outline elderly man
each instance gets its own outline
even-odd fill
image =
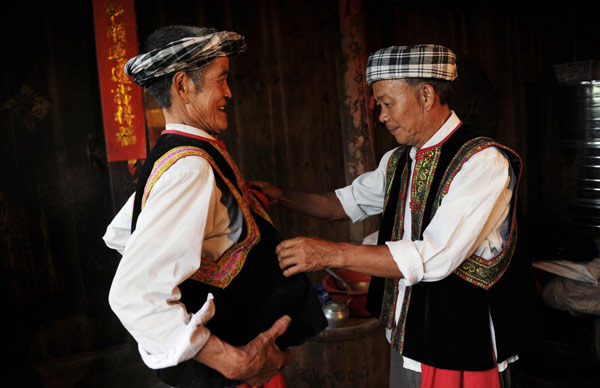
[[[392,345],[390,387],[498,387],[509,385],[508,373],[502,373],[517,356],[518,327],[515,299],[519,298],[526,273],[519,268],[523,265],[514,255],[516,238],[516,195],[521,165],[518,155],[492,139],[479,136],[476,131],[461,121],[448,105],[452,82],[457,76],[456,59],[453,51],[438,45],[392,46],[370,54],[366,70],[366,79],[381,110],[379,118],[400,145],[383,156],[377,169],[359,176],[352,184],[333,193],[306,193],[284,190],[265,182],[257,182],[272,201],[311,216],[329,220],[349,218],[355,223],[369,216],[382,213],[377,246],[330,242],[315,238],[300,237],[284,241],[277,248],[280,264],[286,276],[331,267],[344,268],[373,275],[366,307],[385,324],[388,339]]]
[[[258,196],[243,177],[217,136],[228,127],[226,109],[232,94],[228,84],[229,56],[246,51],[245,39],[237,33],[189,26],[171,26],[157,30],[148,38],[145,53],[131,59],[125,67],[126,73],[155,97],[163,110],[166,126],[142,169],[136,191],[109,226],[104,238],[108,246],[124,253],[110,290],[109,301],[112,309],[137,342],[143,360],[164,381],[173,387],[228,387],[247,382],[258,387],[276,376],[266,387],[285,387],[280,371],[292,358],[287,346],[297,345],[322,330],[327,324],[307,276],[284,277],[274,252],[280,238]]]

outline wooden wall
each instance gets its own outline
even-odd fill
[[[91,3],[81,2],[65,7],[51,3],[38,4],[10,2],[2,13],[0,53],[0,120],[2,131],[0,146],[1,168],[0,281],[4,303],[3,322],[9,327],[3,330],[2,364],[7,376],[6,386],[37,386],[43,384],[34,366],[41,362],[71,357],[123,343],[126,339],[107,304],[107,290],[117,264],[116,257],[105,248],[100,238],[114,211],[105,153],[95,63]],[[84,376],[86,369],[76,371]]]
[[[6,305],[2,363],[11,370],[7,378],[24,386],[140,386],[141,377],[128,379],[113,371],[129,363],[136,365],[135,358],[121,358],[134,347],[107,305],[107,293],[119,258],[101,240],[105,227],[132,190],[135,176],[129,172],[126,162],[106,163],[95,54],[91,2],[71,2],[68,7],[52,3],[30,4],[10,2],[1,15],[0,68],[1,177],[0,202],[0,283]],[[232,60],[230,128],[223,137],[247,179],[267,179],[284,186],[312,191],[328,191],[346,184],[338,85],[339,19],[337,1],[173,1],[151,0],[137,3],[139,38],[165,24],[209,25],[240,32],[247,37],[248,52]],[[528,160],[528,142],[538,138],[528,130],[527,84],[553,82],[552,64],[600,58],[600,42],[593,11],[587,5],[553,9],[477,6],[473,8],[444,5],[426,7],[415,3],[384,1],[364,3],[365,36],[370,51],[394,44],[435,42],[451,46],[459,55],[461,82],[456,108],[469,121],[480,124]],[[273,216],[284,237],[308,234],[347,241],[349,226],[346,222],[326,223],[308,219],[284,209],[273,208]],[[374,142],[377,159],[395,144],[384,128],[377,124]],[[521,189],[525,203],[531,189],[525,184]]]
[[[162,1],[156,1],[156,6],[140,2],[138,7],[139,37],[146,36],[159,26],[166,24],[185,24],[206,25],[221,29],[235,30],[246,37],[248,51],[232,59],[230,85],[233,96],[229,118],[230,127],[222,136],[247,179],[266,180],[288,187],[325,191],[343,186],[345,182],[337,92],[337,77],[335,64],[337,24],[337,2],[271,1],[237,2],[233,1],[197,3],[196,7],[161,6]],[[329,224],[273,208],[273,217],[286,237],[304,234],[327,236],[335,240],[347,240],[347,223]]]

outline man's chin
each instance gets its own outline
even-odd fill
[[[216,137],[221,133],[227,130],[227,124],[223,125],[221,125],[217,127],[214,127],[209,129],[205,129],[208,133],[215,137]]]
[[[401,136],[397,134],[393,135],[393,136],[397,143],[402,144],[404,144],[406,140],[406,139]]]

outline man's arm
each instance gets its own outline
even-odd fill
[[[321,270],[327,268],[343,268],[372,275],[393,278],[402,278],[403,274],[399,270],[387,246],[358,245],[346,243],[333,242],[312,237],[298,237],[281,242],[276,250],[279,260],[280,266],[284,271],[284,276],[290,276],[297,273]]]
[[[415,241],[395,241],[386,243],[386,246],[370,246],[331,242],[313,238],[301,237],[283,241],[277,249],[281,267],[286,277],[299,272],[314,271],[329,267],[344,268],[378,276],[391,277],[405,277],[410,285],[423,281],[436,281],[444,278],[454,271],[473,251],[482,258],[487,259],[503,248],[503,240],[500,236],[503,224],[509,213],[514,182],[511,186],[508,161],[496,148],[489,148],[472,157],[455,177],[449,191],[432,221],[424,232],[424,239]]]
[[[375,170],[364,173],[359,176],[349,185],[334,192],[320,193],[309,193],[282,189],[270,183],[262,181],[250,182],[260,188],[273,204],[279,204],[309,216],[325,220],[336,220],[349,219],[353,222],[358,222],[372,215],[380,214],[383,209],[386,184],[386,171],[389,159],[396,149],[392,149],[384,154]]]
[[[322,193],[311,193],[287,190],[283,190],[274,184],[262,181],[254,181],[253,184],[259,187],[268,198],[271,203],[278,204],[301,213],[305,215],[328,221],[348,219],[348,217],[334,192]]]

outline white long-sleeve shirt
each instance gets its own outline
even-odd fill
[[[210,295],[199,311],[188,311],[180,301],[179,285],[198,270],[203,259],[216,260],[237,241],[241,234],[243,222],[241,211],[230,192],[220,189],[210,164],[203,158],[196,156],[187,156],[174,163],[155,183],[143,209],[138,218],[134,234],[130,233],[134,196],[132,195],[107,228],[104,238],[106,245],[123,254],[110,289],[109,300],[112,309],[137,342],[142,359],[148,367],[156,369],[172,366],[191,358],[204,346],[210,335],[209,331],[204,325],[214,314],[214,303]],[[175,124],[167,124],[166,129],[175,130],[214,140],[208,133],[192,127]]]
[[[505,155],[495,147],[490,147],[473,155],[462,167],[453,180],[435,215],[425,230],[421,240],[411,241],[411,219],[410,198],[407,199],[404,215],[404,231],[402,240],[385,242],[404,277],[399,283],[399,293],[395,316],[397,322],[401,311],[406,287],[422,281],[436,281],[447,277],[473,252],[484,259],[491,259],[502,250],[510,229],[508,216],[510,211],[512,194],[516,183],[515,175]],[[393,149],[383,156],[376,170],[361,175],[349,186],[336,190],[336,194],[347,214],[353,222],[358,222],[369,216],[382,213],[384,205],[386,182],[386,168]],[[437,132],[423,145],[423,149],[439,145],[461,122],[453,111],[451,116]],[[405,367],[420,372],[420,363],[404,357]],[[417,148],[413,147],[408,151],[412,160],[410,181],[414,170]],[[499,369],[504,370],[507,364],[505,360],[499,364]],[[490,316],[490,326],[493,334],[493,324]]]

